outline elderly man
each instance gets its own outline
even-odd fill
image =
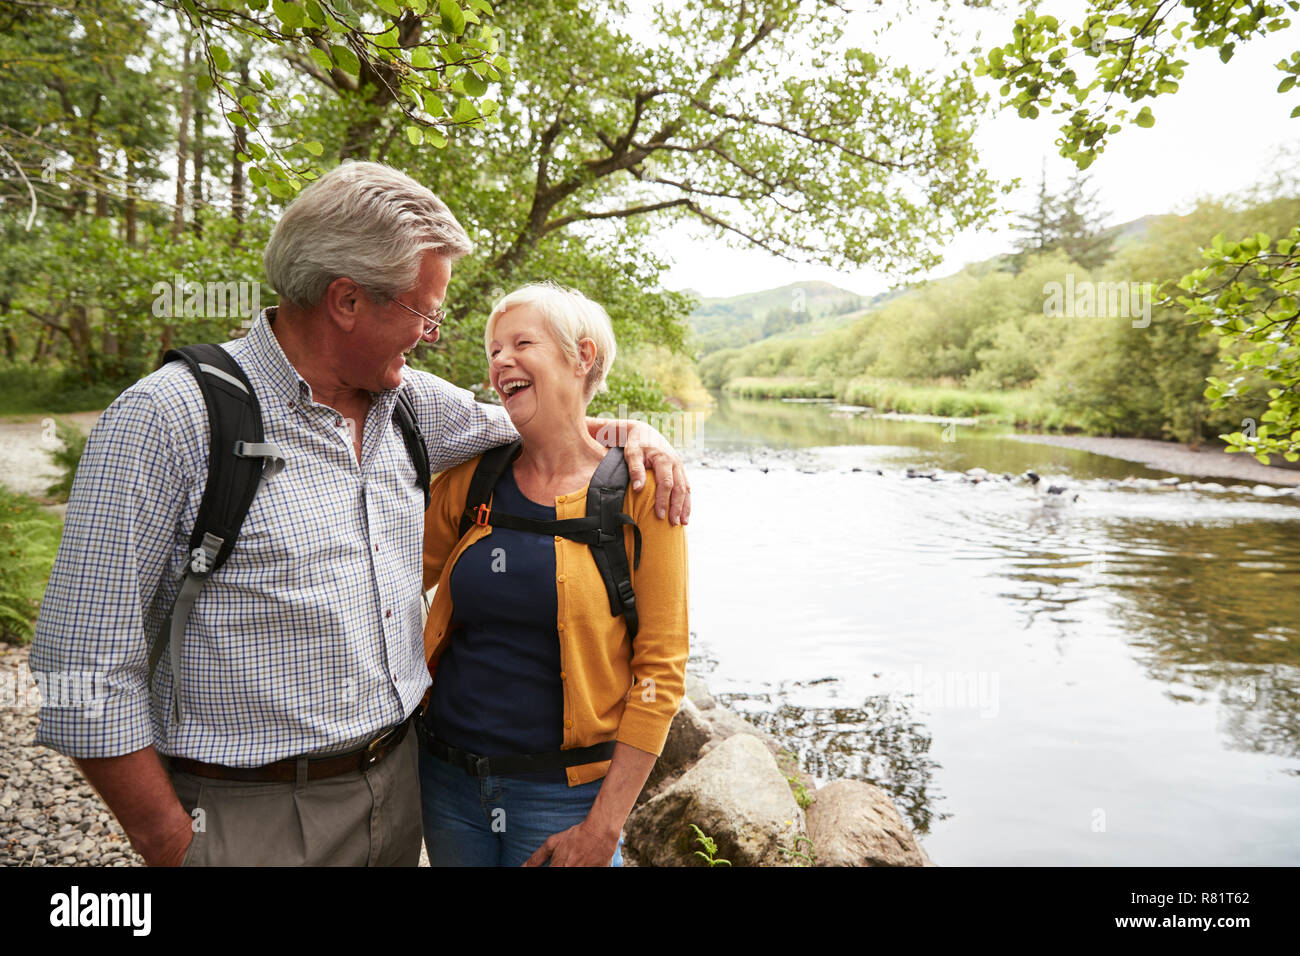
[[[75,758],[148,864],[415,864],[421,840],[415,734],[405,732],[430,682],[422,644],[421,546],[423,493],[393,414],[399,388],[410,395],[435,473],[516,437],[506,415],[434,376],[405,367],[404,356],[422,341],[436,342],[452,263],[470,251],[468,236],[442,202],[407,176],[375,163],[342,165],[315,182],[284,212],[264,252],[265,269],[281,305],[263,312],[245,338],[225,344],[259,399],[266,441],[282,450],[286,465],[254,497],[233,552],[196,595],[181,641],[168,645],[150,684],[149,650],[161,640],[190,557],[188,543],[207,481],[210,426],[204,399],[189,368],[173,361],[129,388],[107,409],[90,435],[72,491],[63,537],[38,620],[30,664],[37,673],[92,675],[80,700],[57,699],[43,706],[37,740]],[[634,425],[625,444],[634,485],[653,466],[660,490],[659,513],[685,522],[690,510],[680,463],[654,431]]]

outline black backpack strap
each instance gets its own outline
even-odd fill
[[[194,603],[206,579],[226,562],[234,547],[242,524],[260,485],[283,469],[286,457],[278,445],[265,441],[259,404],[254,391],[242,369],[226,350],[215,344],[201,344],[170,350],[164,356],[164,362],[179,360],[185,363],[196,379],[207,408],[210,430],[208,474],[195,525],[189,540],[190,561],[164,630],[170,650],[176,717],[180,719],[180,661],[184,632]],[[164,645],[161,635],[149,654],[150,684],[162,655]]]
[[[462,538],[482,513],[479,506],[486,506],[490,501],[493,489],[506,469],[522,451],[522,440],[517,438],[514,442],[491,449],[483,454],[476,468],[467,493],[466,506],[459,525],[459,534]]]
[[[628,471],[621,447],[611,448],[593,475],[587,493],[587,512],[584,517],[544,521],[506,514],[492,509],[489,505],[494,487],[522,449],[521,440],[492,449],[483,455],[472,477],[459,527],[461,538],[476,524],[546,535],[557,535],[588,545],[606,588],[612,616],[624,615],[630,638],[636,638],[638,619],[630,567],[639,567],[642,544],[641,534],[633,518],[621,511],[629,480]],[[634,534],[634,559],[629,566],[623,529],[631,524]]]
[[[624,615],[630,639],[636,637],[639,623],[623,531],[624,526],[630,524],[634,530],[635,546],[633,566],[639,567],[641,548],[641,534],[634,520],[622,511],[629,480],[628,470],[621,447],[612,447],[592,476],[587,495],[587,516],[599,518],[599,541],[591,547],[592,555],[604,581],[610,603],[611,615]]]
[[[393,412],[393,420],[398,426],[417,474],[417,482],[423,491],[426,512],[431,502],[431,478],[428,448],[416,416],[414,404],[408,390],[402,388],[398,393]]]

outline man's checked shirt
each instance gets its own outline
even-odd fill
[[[189,557],[188,543],[208,475],[208,414],[194,376],[182,362],[172,362],[124,391],[93,428],[74,481],[61,544],[39,614],[30,665],[37,679],[50,674],[50,686],[82,689],[45,701],[36,741],[78,758],[113,757],[154,745],[161,753],[230,766],[257,766],[290,756],[345,749],[402,720],[416,707],[430,681],[423,655],[421,569],[424,500],[408,452],[392,416],[397,391],[373,393],[359,463],[347,425],[335,410],[313,402],[310,389],[287,359],[272,331],[274,309],[262,312],[246,337],[224,345],[244,370],[261,404],[266,439],[283,448],[287,466],[258,490],[229,560],[205,583],[191,613],[181,656],[182,721],[174,721],[170,649],[156,670],[152,696],[146,683],[149,649],[169,614]],[[504,412],[429,374],[407,368],[404,372],[429,449],[431,474],[445,470],[516,436]]]

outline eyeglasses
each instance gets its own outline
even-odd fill
[[[422,318],[425,323],[423,334],[428,335],[432,333],[435,329],[438,329],[446,317],[446,313],[444,309],[440,307],[435,310],[432,315],[426,315],[395,299],[394,302],[408,311]]]

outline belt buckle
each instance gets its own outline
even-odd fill
[[[361,768],[363,771],[367,770],[375,764],[380,758],[377,751],[386,744],[393,736],[396,732],[396,728],[376,738],[367,745],[362,755]]]

